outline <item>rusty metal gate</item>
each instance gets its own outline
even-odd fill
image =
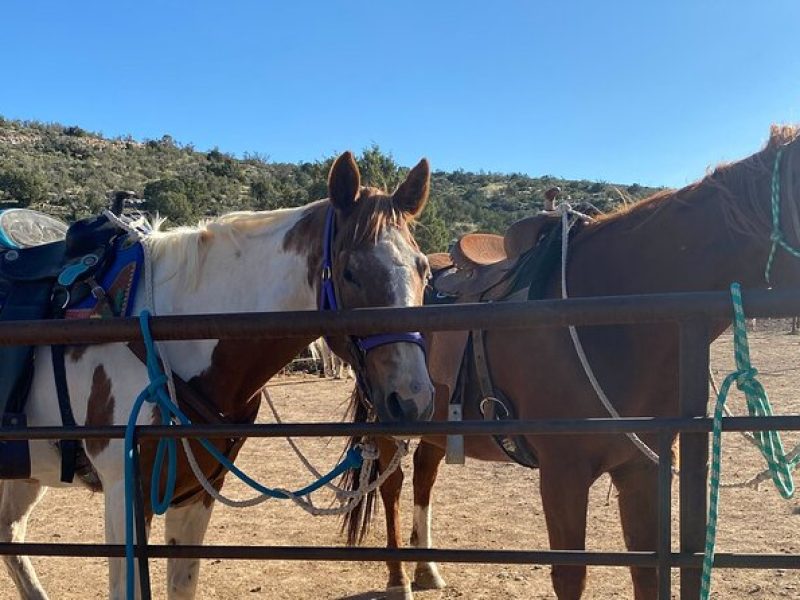
[[[376,435],[416,436],[434,434],[486,435],[490,434],[657,433],[659,456],[669,456],[673,434],[680,433],[680,477],[679,552],[673,552],[671,493],[673,480],[669,461],[661,461],[659,468],[659,541],[656,550],[637,552],[542,551],[458,549],[306,547],[294,546],[180,546],[136,544],[143,598],[150,598],[148,559],[169,557],[225,559],[372,561],[425,561],[478,563],[588,565],[658,567],[660,599],[671,598],[671,571],[680,568],[680,598],[686,600],[698,598],[706,520],[708,440],[712,420],[705,417],[708,398],[709,324],[730,319],[731,309],[728,293],[696,293],[568,299],[515,303],[355,310],[332,313],[305,312],[155,317],[150,325],[157,340],[270,338],[346,334],[369,334],[418,330],[519,329],[531,327],[575,326],[676,322],[680,331],[680,414],[673,418],[565,419],[527,421],[389,424],[257,424],[242,426],[195,425],[186,427],[140,426],[135,433],[138,440],[165,437],[294,437]],[[22,322],[0,323],[0,345],[120,343],[141,338],[137,319]],[[124,545],[92,544],[0,543],[0,555],[124,557]],[[42,427],[0,432],[0,439],[88,439],[125,437],[123,426],[109,427]],[[743,294],[749,317],[793,317],[800,305],[800,291],[754,291]],[[800,569],[800,554],[716,553],[715,568]],[[723,420],[723,431],[775,430],[800,430],[800,415],[767,418],[733,417]],[[137,510],[137,528],[143,533],[142,510]],[[142,505],[141,489],[136,503]]]

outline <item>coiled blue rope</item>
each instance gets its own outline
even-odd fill
[[[134,513],[134,436],[137,419],[144,402],[153,403],[159,409],[161,423],[170,426],[190,425],[190,420],[172,401],[166,388],[167,378],[161,369],[149,326],[150,312],[144,309],[139,316],[140,326],[146,350],[146,366],[150,383],[139,395],[134,403],[126,427],[124,443],[125,477],[126,595],[129,600],[135,598]],[[327,474],[310,484],[294,492],[290,492],[269,488],[254,480],[234,465],[232,461],[206,439],[198,438],[199,443],[225,468],[250,487],[262,494],[277,499],[288,499],[292,497],[305,496],[328,484],[348,470],[361,467],[363,460],[360,448],[351,448],[340,463]],[[151,476],[150,497],[153,513],[163,515],[170,506],[174,493],[177,474],[177,440],[173,438],[161,438],[158,443]],[[166,481],[163,496],[159,498],[160,481],[165,467],[167,471]]]

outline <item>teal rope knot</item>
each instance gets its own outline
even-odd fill
[[[758,375],[758,369],[750,367],[752,368],[736,371],[734,374],[737,387],[741,392],[751,388],[754,383],[760,385],[756,379]]]
[[[167,378],[165,375],[161,374],[151,381],[145,389],[148,397],[148,401],[155,402],[158,396],[158,392],[161,388],[167,384]]]

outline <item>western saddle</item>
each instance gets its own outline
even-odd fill
[[[450,252],[433,254],[428,257],[433,276],[425,303],[452,303],[514,301],[544,298],[551,283],[552,276],[560,261],[562,231],[559,214],[549,210],[516,222],[509,227],[505,234],[473,233],[464,235],[451,247]],[[437,332],[429,336],[429,369],[438,394],[447,394],[449,403],[448,420],[460,421],[465,413],[480,414],[486,421],[514,419],[516,414],[512,400],[493,384],[485,342],[486,331],[477,329],[472,331]],[[495,435],[494,440],[510,459],[524,466],[533,468],[539,464],[524,436]],[[446,460],[450,463],[464,463],[463,437],[448,435]],[[545,195],[551,206],[559,193],[556,187]],[[480,405],[463,407],[464,402],[477,397]]]
[[[100,275],[112,259],[115,237],[125,232],[103,216],[81,220],[68,227],[56,219],[35,211],[24,209],[13,209],[0,212],[0,322],[62,318],[67,308],[83,300],[98,289],[95,277]],[[32,379],[34,350],[33,346],[0,346],[0,426],[7,428],[26,427],[24,410]],[[27,441],[1,441],[0,446],[0,478],[28,477],[31,470]],[[62,357],[60,367],[63,372],[63,347],[52,347],[57,389],[59,385],[57,357]],[[75,425],[70,408],[60,405],[64,425]],[[62,442],[62,451],[68,442]]]
[[[521,289],[517,284],[522,283],[517,276],[523,264],[544,239],[551,234],[559,219],[555,215],[545,212],[514,222],[504,235],[485,233],[472,233],[464,235],[454,244],[449,253],[439,253],[428,257],[434,277],[433,288],[442,295],[457,298],[459,302],[468,302],[505,299],[513,292]]]

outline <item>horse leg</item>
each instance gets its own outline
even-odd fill
[[[36,481],[18,480],[7,480],[0,482],[0,542],[24,542],[29,516],[35,506],[45,494],[46,488]],[[47,600],[47,595],[40,583],[29,557],[25,556],[4,556],[4,561],[21,597],[26,600]]]
[[[404,478],[402,467],[398,467],[380,487],[380,491],[385,513],[387,544],[387,548],[399,548],[401,538],[400,515],[400,496]],[[386,561],[389,574],[386,597],[387,600],[413,600],[410,582],[404,570],[402,563],[398,561]],[[385,471],[397,450],[394,440],[384,439],[378,439],[379,461],[379,469],[381,473]]]
[[[124,544],[126,539],[125,522],[125,490],[124,481],[120,480],[105,490],[105,536],[107,544]],[[131,600],[126,598],[126,571],[125,558],[109,558],[109,600]],[[135,597],[140,599],[141,593],[139,581],[138,559],[135,563],[134,579],[135,583]],[[150,524],[152,515],[148,514],[146,518],[146,536],[149,536]]]
[[[621,520],[626,546],[629,551],[652,551],[657,548],[658,490],[658,470],[653,464],[638,459],[634,462],[617,469],[611,473],[612,479],[618,490],[618,498]],[[657,596],[657,568],[631,567],[635,600],[655,600]]]
[[[332,355],[334,376],[335,380],[336,379],[341,381],[344,369],[344,361],[339,357],[335,355]]]
[[[586,523],[588,503],[588,493],[593,479],[586,465],[579,462],[559,461],[557,452],[554,461],[541,461],[540,488],[551,550],[585,550]],[[586,566],[554,565],[551,570],[552,583],[558,600],[580,600],[585,587],[586,575]]]
[[[414,466],[413,477],[414,499],[413,527],[410,542],[412,546],[424,548],[432,548],[431,521],[431,492],[437,476],[439,466],[445,454],[444,450],[424,442],[420,442],[414,454]],[[447,585],[439,573],[435,562],[418,562],[414,574],[414,582],[420,589],[442,589]]]
[[[167,510],[165,518],[165,542],[169,545],[198,545],[202,543],[209,523],[213,508],[213,500],[204,494],[201,500],[181,507],[172,507]],[[184,559],[168,558],[167,563],[167,597],[171,600],[189,600],[195,597],[196,589],[199,577],[200,565],[200,559]]]

